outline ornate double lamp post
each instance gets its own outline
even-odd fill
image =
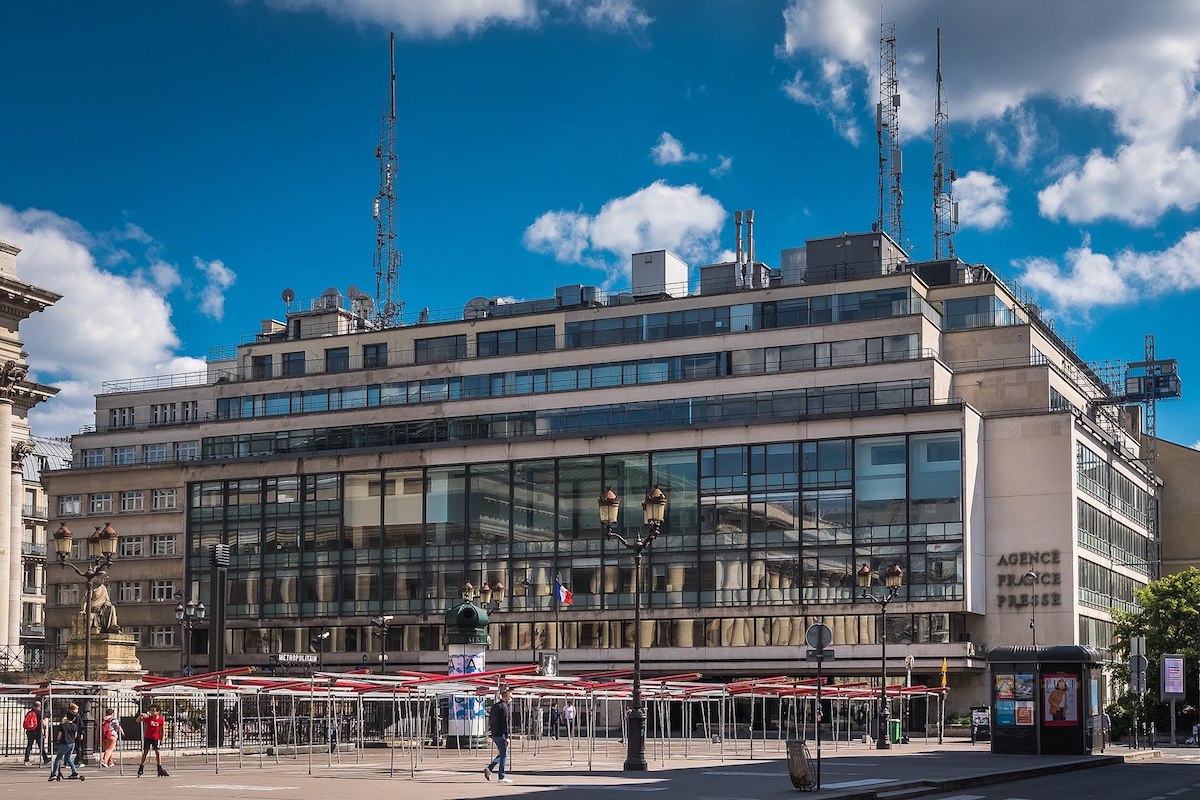
[[[318,671],[323,672],[323,659],[325,650],[326,642],[331,636],[332,631],[325,629],[320,632],[310,637],[310,644],[311,648],[318,650],[319,659],[318,666]]]
[[[606,537],[616,540],[634,553],[634,660],[631,705],[626,725],[627,751],[623,769],[627,771],[647,771],[648,765],[645,754],[646,715],[641,696],[641,576],[643,552],[660,533],[664,522],[667,497],[656,484],[642,501],[644,537],[640,531],[632,542],[616,531],[620,504],[619,496],[609,486],[598,500],[601,525]]]
[[[386,662],[387,658],[386,651],[388,634],[393,620],[393,615],[382,615],[369,620],[373,629],[372,636],[380,640],[380,649],[379,653],[380,673],[382,675],[386,673]]]
[[[903,582],[903,569],[895,562],[883,570],[882,576],[886,592],[880,597],[870,591],[874,574],[869,565],[864,563],[857,572],[857,585],[862,590],[861,597],[877,603],[880,609],[881,676],[876,743],[877,749],[890,749],[890,742],[888,735],[889,709],[886,691],[887,671],[886,641],[887,637],[887,607],[895,597]]]
[[[107,521],[102,529],[98,526],[88,538],[88,557],[92,564],[83,571],[69,561],[74,534],[64,523],[60,523],[60,527],[54,534],[55,551],[61,566],[68,567],[84,580],[86,588],[84,616],[85,644],[83,666],[83,678],[86,682],[92,678],[90,668],[93,590],[97,580],[106,575],[117,552],[118,534]]]
[[[178,602],[175,609],[175,615],[181,629],[181,646],[183,650],[183,665],[181,669],[182,674],[191,675],[191,652],[192,632],[195,626],[205,619],[207,610],[203,603],[198,603],[190,598],[186,604]],[[180,599],[183,595],[177,595]]]

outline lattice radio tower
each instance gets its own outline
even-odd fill
[[[899,140],[899,117],[900,97],[898,85],[895,46],[895,22],[881,22],[879,101],[877,105],[877,133],[879,164],[879,216],[877,227],[891,236],[895,242],[903,246],[902,214],[903,196],[901,185],[902,169],[902,159]]]
[[[952,168],[949,138],[949,125],[948,102],[943,89],[941,61],[940,26],[937,30],[936,71],[936,102],[934,126],[934,165],[933,180],[934,242],[934,259],[954,258],[955,252],[952,237],[958,225],[958,205],[953,198],[953,184],[957,178],[956,171]]]
[[[379,172],[379,190],[374,200],[374,216],[377,223],[377,239],[374,263],[376,273],[375,318],[376,325],[381,328],[393,327],[401,313],[402,305],[398,298],[401,251],[396,247],[395,186],[398,164],[396,149],[396,79],[394,55],[394,33],[389,33],[390,82],[390,102],[383,114],[380,142],[376,150]]]

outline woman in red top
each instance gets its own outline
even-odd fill
[[[143,726],[143,752],[137,773],[138,777],[142,776],[146,760],[151,749],[155,752],[158,777],[169,777],[162,765],[160,746],[165,728],[165,719],[160,715],[159,710],[156,706],[152,706],[148,712],[138,716]]]

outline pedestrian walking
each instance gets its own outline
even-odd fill
[[[62,781],[61,768],[64,763],[71,771],[69,779],[84,781],[84,777],[79,773],[73,757],[80,730],[77,715],[73,712],[68,712],[56,728],[54,739],[57,749],[49,777],[49,781]]]
[[[559,737],[559,733],[561,721],[561,711],[556,700],[552,702],[549,712],[549,731],[551,738],[557,740]]]
[[[113,764],[113,758],[117,742],[121,735],[120,722],[113,709],[109,707],[104,709],[104,716],[101,722],[100,731],[102,746],[102,752],[98,763],[100,768],[112,768]]]
[[[501,693],[500,699],[493,704],[489,712],[489,732],[497,750],[497,754],[483,770],[484,778],[490,781],[493,769],[497,772],[499,782],[507,784],[514,782],[505,775],[508,747],[510,738],[512,713],[511,709],[512,691],[506,688]]]
[[[337,751],[338,743],[338,722],[336,717],[329,717],[326,722],[326,732],[329,749],[331,755]]]
[[[158,777],[169,777],[169,773],[163,768],[160,748],[165,726],[165,721],[156,706],[151,706],[148,713],[140,714],[138,718],[143,727],[143,750],[137,773],[138,777],[142,777],[145,763],[151,750],[155,753],[157,772]]]
[[[540,740],[542,734],[544,715],[544,710],[540,702],[532,708],[531,715],[531,734],[533,739]]]
[[[562,710],[562,716],[563,724],[567,737],[571,738],[574,732],[574,722],[576,715],[576,710],[571,700],[567,699]]]
[[[42,709],[41,701],[34,701],[24,717],[22,725],[27,739],[24,755],[24,765],[31,766],[32,747],[36,744],[43,764],[49,763],[52,758],[46,753],[45,740],[45,733],[47,721]]]

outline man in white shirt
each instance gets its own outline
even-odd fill
[[[562,719],[569,739],[574,733],[574,723],[576,711],[570,699],[567,699],[562,710]]]

